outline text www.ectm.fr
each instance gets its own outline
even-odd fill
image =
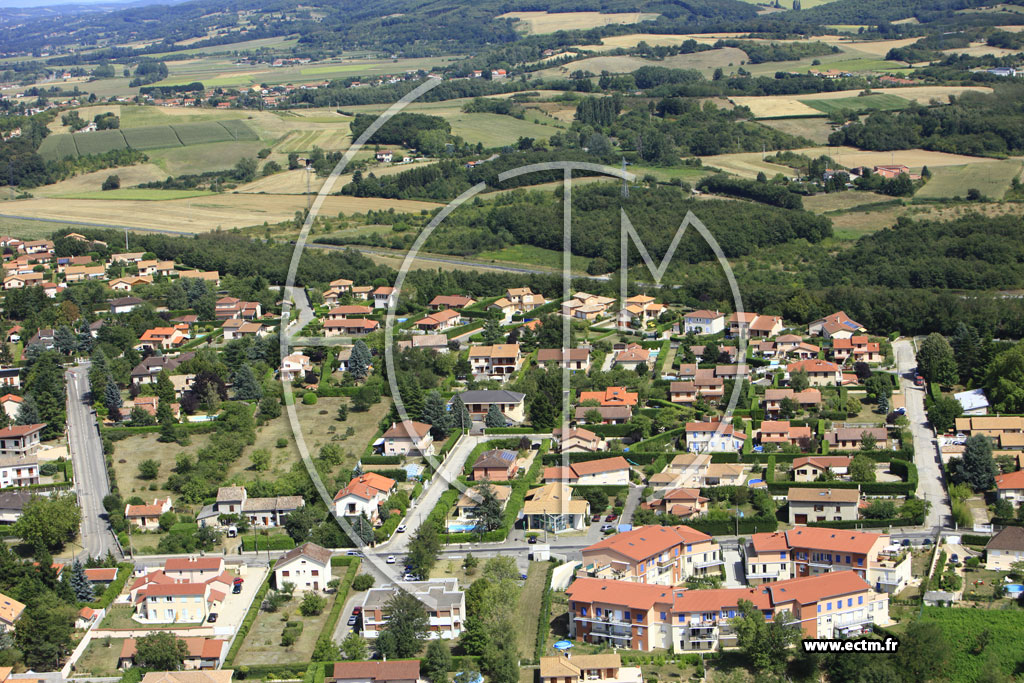
[[[888,636],[884,641],[874,640],[843,640],[821,639],[806,639],[801,642],[805,652],[814,653],[866,652],[873,653],[890,653],[898,651],[899,641]]]

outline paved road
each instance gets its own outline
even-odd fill
[[[293,337],[299,333],[314,318],[314,313],[310,305],[304,287],[285,287],[285,301],[293,301],[298,310],[298,317],[287,325],[286,332],[289,336]]]
[[[75,478],[75,488],[82,511],[81,537],[85,554],[92,557],[105,556],[108,551],[120,558],[120,550],[109,527],[102,501],[110,491],[105,462],[95,416],[88,401],[88,363],[83,363],[67,371],[67,419],[70,450],[74,466]]]
[[[917,496],[932,503],[925,526],[932,529],[951,523],[951,512],[947,493],[945,489],[938,448],[932,429],[928,423],[924,406],[924,389],[913,385],[910,371],[917,366],[915,348],[912,340],[898,340],[893,345],[898,369],[906,398],[906,415],[910,423],[909,427],[913,436],[915,453],[915,463],[918,469],[919,483]]]

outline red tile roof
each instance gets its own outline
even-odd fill
[[[790,547],[813,548],[823,550],[842,551],[860,553],[868,553],[882,535],[878,533],[833,529],[825,527],[802,527],[784,532]]]
[[[420,660],[393,660],[391,661],[354,661],[338,662],[334,664],[333,678],[342,680],[375,681],[410,680],[416,681],[420,675]]]
[[[996,476],[996,485],[998,490],[1020,489],[1024,489],[1024,469]]]
[[[590,551],[601,550],[610,550],[638,562],[658,555],[675,546],[710,541],[711,537],[687,526],[662,526],[650,525],[609,536],[582,550],[584,554]]]
[[[165,561],[164,567],[165,571],[202,571],[219,570],[223,565],[223,559],[219,558],[170,558]]]
[[[566,590],[569,600],[586,603],[607,603],[627,606],[634,609],[650,610],[655,604],[670,604],[673,599],[672,589],[668,586],[582,577],[575,580]]]

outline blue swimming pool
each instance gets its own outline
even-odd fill
[[[473,532],[477,525],[470,523],[460,523],[452,522],[448,524],[448,531],[452,533],[467,532]]]
[[[1005,585],[1007,593],[1012,595],[1019,594],[1024,592],[1024,585],[1015,583]]]

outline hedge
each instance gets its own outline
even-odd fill
[[[97,600],[90,602],[87,606],[93,609],[104,609],[112,603],[122,591],[127,581],[131,576],[134,568],[132,563],[119,563],[117,566],[117,573],[114,581],[109,584]]]
[[[257,535],[255,538],[248,535],[242,535],[242,542],[243,550],[247,552],[255,551],[274,550],[289,550],[296,547],[295,542],[290,536],[279,534],[269,536]]]
[[[338,620],[347,600],[347,595],[361,564],[358,558],[350,556],[343,556],[356,561],[352,562],[348,562],[348,569],[344,577],[342,578],[337,591],[334,604],[330,613],[320,633],[320,637],[324,637],[331,638]],[[332,566],[336,566],[333,561],[334,559],[332,556]]]
[[[475,330],[482,329],[484,325],[484,321],[475,321],[477,322],[470,323],[445,331],[444,333],[448,339],[468,333]]]
[[[485,428],[484,433],[489,435],[522,434],[531,434],[538,433],[538,429],[531,427],[501,427],[499,428]]]
[[[637,465],[648,465],[660,457],[672,455],[670,453],[662,452],[606,451],[597,453],[573,452],[568,454],[570,463],[586,462],[620,456]],[[557,453],[549,453],[544,456],[545,466],[556,466],[561,465],[563,454]]]
[[[610,497],[615,497],[618,501],[623,501],[628,494],[628,485],[577,485],[572,487],[573,492],[579,497],[586,497],[585,493],[596,490],[600,490]]]
[[[887,519],[866,519],[813,522],[808,522],[806,526],[815,527],[824,527],[842,529],[875,528],[881,528],[895,526],[913,526],[912,520],[905,518],[891,518]]]
[[[249,665],[243,665],[235,668],[234,678],[244,680],[250,679],[257,680],[289,680],[301,678],[306,670],[301,661],[293,664]],[[225,667],[228,661],[225,660]]]
[[[406,482],[409,473],[403,469],[377,469],[379,470],[371,470],[379,475],[387,477],[399,482]]]
[[[556,562],[549,562],[542,597],[541,607],[538,618],[537,633],[534,656],[534,660],[539,663],[541,657],[544,655],[547,636],[550,631],[550,616],[552,596],[551,593],[551,584],[553,572],[557,564]]]
[[[686,520],[685,524],[703,533],[713,536],[729,536],[737,534],[737,526],[736,517],[728,520],[717,521],[696,519]],[[774,516],[768,517],[759,517],[741,518],[738,523],[738,534],[747,534],[776,531],[778,527],[778,521]]]
[[[518,440],[514,439],[499,439],[495,440],[482,441],[475,446],[467,457],[463,472],[464,476],[469,477],[472,473],[472,468],[483,452],[496,449],[503,448],[511,450],[518,450]]]
[[[673,442],[675,438],[681,435],[685,435],[685,427],[676,428],[668,430],[658,435],[635,443],[633,446],[639,449],[656,450],[659,446],[663,448]]]
[[[979,545],[983,546],[987,545],[992,538],[989,536],[970,534],[961,534],[961,542],[966,545]]]
[[[159,433],[161,425],[151,425],[153,426],[133,427],[100,427],[100,431],[101,437],[116,441],[140,434]],[[179,428],[183,428],[193,434],[211,433],[216,431],[218,426],[217,420],[200,422],[184,422],[177,425]]]
[[[365,456],[360,459],[361,465],[385,465],[396,466],[401,465],[403,460],[402,456]]]
[[[240,625],[223,664],[223,668],[231,668],[249,630],[258,614],[264,598],[269,590],[271,577],[273,576],[273,568],[277,560],[272,560],[269,566],[267,575],[254,597],[249,609]]]

